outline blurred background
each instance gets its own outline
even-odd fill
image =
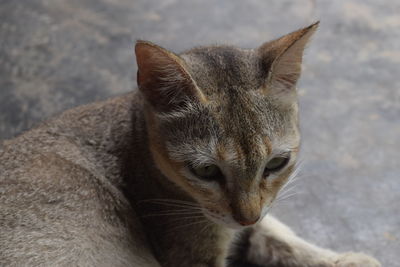
[[[179,52],[194,46],[210,44],[231,44],[252,49],[266,41],[294,30],[320,19],[322,24],[306,52],[303,75],[299,87],[303,141],[302,148],[302,172],[294,190],[299,193],[276,207],[274,213],[302,236],[320,245],[342,251],[351,250],[369,252],[389,267],[400,266],[400,78],[400,0],[299,0],[295,1],[249,0],[214,1],[210,0],[32,0],[26,1],[0,0],[0,140],[11,138],[46,118],[72,107],[134,90],[136,83],[136,66],[133,48],[136,39],[150,40],[175,52]]]

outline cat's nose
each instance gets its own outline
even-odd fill
[[[257,223],[260,218],[261,214],[261,209],[260,200],[258,194],[251,194],[247,193],[249,190],[242,194],[237,194],[237,198],[234,198],[231,203],[232,215],[233,219],[238,223],[243,226],[248,226]]]
[[[245,226],[253,225],[253,224],[257,223],[258,219],[259,221],[259,216],[257,219],[250,221],[237,221],[240,225]]]
[[[233,216],[235,220],[235,221],[239,223],[240,225],[245,226],[253,225],[253,224],[257,223],[260,217],[259,215],[253,216],[251,218],[247,218],[242,216],[235,215]]]

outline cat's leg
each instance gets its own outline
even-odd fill
[[[329,266],[346,267],[377,267],[382,266],[373,258],[361,253],[348,253],[340,254],[326,249],[320,248],[307,242],[299,237],[288,227],[271,216],[267,216],[260,224],[251,229],[246,230],[242,235],[238,247],[233,251],[238,254],[232,256],[233,262],[232,266],[276,266],[299,267],[325,267]]]

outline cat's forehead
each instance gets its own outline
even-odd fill
[[[213,154],[229,161],[241,159],[248,166],[258,164],[259,160],[276,151],[281,152],[298,145],[298,133],[296,119],[297,111],[295,107],[283,109],[271,102],[260,99],[256,97],[250,98],[248,94],[241,95],[237,94],[223,103],[215,101],[210,105],[190,105],[184,110],[166,116],[163,121],[163,128],[168,140],[171,150],[182,152],[188,147],[200,150],[202,155]],[[195,152],[190,154],[197,155]]]
[[[265,72],[261,71],[261,63],[254,50],[236,48],[232,46],[211,46],[192,49],[186,52],[181,55],[185,62],[189,72],[196,83],[206,94],[211,95],[221,93],[226,93],[231,91],[240,89],[245,91],[249,90],[253,90],[262,86],[263,76]]]

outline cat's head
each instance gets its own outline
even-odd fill
[[[317,27],[317,23],[264,44],[256,49],[241,49],[229,46],[215,46],[195,48],[179,55],[175,54],[149,42],[139,41],[136,46],[139,88],[146,101],[146,118],[152,155],[158,167],[167,178],[178,185],[200,204],[206,216],[215,222],[235,228],[253,224],[261,220],[268,210],[280,190],[294,171],[300,140],[298,125],[298,112],[296,90],[296,83],[300,75],[302,57],[305,46]]]

